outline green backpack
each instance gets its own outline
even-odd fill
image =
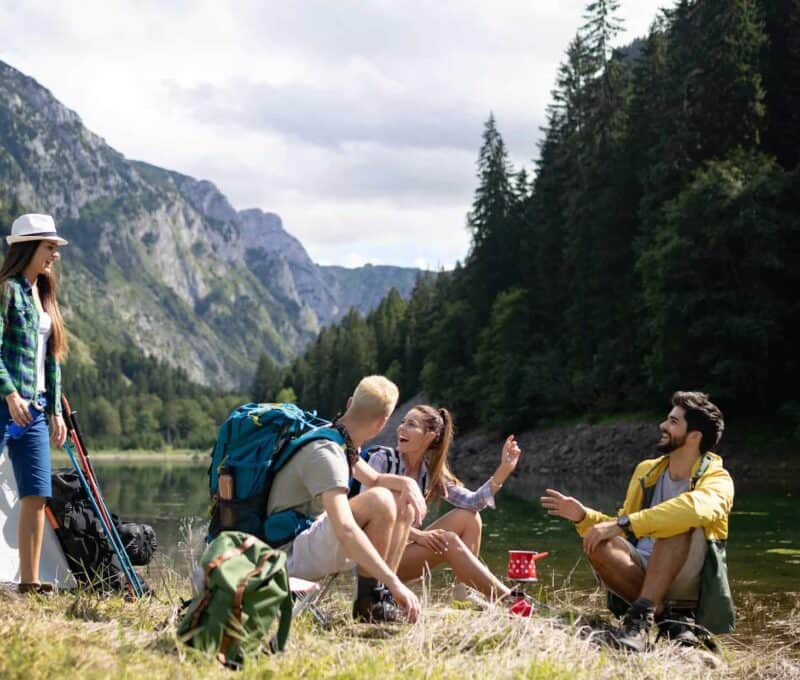
[[[278,649],[283,650],[289,633],[292,610],[292,602],[285,553],[275,549],[253,536],[244,532],[223,532],[207,546],[202,556],[200,565],[205,575],[204,588],[192,601],[178,626],[177,633],[184,642],[215,656],[225,666],[238,667],[246,657],[258,655],[275,619],[279,617],[276,640]]]

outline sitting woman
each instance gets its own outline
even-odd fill
[[[427,569],[446,563],[451,567],[458,581],[479,591],[492,601],[507,597],[512,592],[478,559],[482,535],[482,522],[479,512],[486,507],[494,507],[494,496],[515,468],[521,452],[512,434],[503,446],[500,465],[492,476],[476,491],[467,490],[447,466],[447,458],[453,435],[452,417],[446,409],[436,409],[427,405],[417,405],[406,414],[397,429],[397,449],[379,446],[367,451],[369,465],[379,472],[410,476],[416,481],[429,505],[443,499],[455,508],[436,520],[424,530],[413,528],[397,571],[403,582],[421,577]]]

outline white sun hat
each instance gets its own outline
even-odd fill
[[[68,244],[68,241],[58,236],[53,218],[49,215],[43,214],[24,214],[16,219],[12,225],[11,234],[6,237],[6,241],[10,245],[21,242],[40,240],[48,240],[53,241],[62,246]]]

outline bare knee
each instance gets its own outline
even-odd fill
[[[603,541],[596,546],[592,552],[587,554],[589,560],[593,567],[598,568],[602,568],[616,563],[619,559],[619,552],[612,541]]]
[[[398,515],[398,509],[395,497],[391,490],[381,487],[372,487],[362,494],[368,502],[369,512],[371,517],[379,516],[394,521]]]
[[[480,513],[476,511],[472,511],[464,510],[467,515],[466,522],[467,527],[473,529],[479,533],[482,531],[483,522]]]
[[[43,510],[46,504],[46,498],[39,496],[25,496],[20,499],[21,506],[30,511],[38,511]]]
[[[447,544],[448,553],[455,555],[460,553],[469,552],[468,548],[461,538],[456,532],[450,531],[445,531],[445,537]]]
[[[415,514],[414,509],[410,503],[405,503],[401,504],[397,503],[398,498],[395,494],[392,499],[395,501],[397,513],[397,522],[406,525],[411,525],[415,518]]]

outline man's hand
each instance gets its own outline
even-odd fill
[[[415,543],[430,550],[436,554],[441,554],[447,551],[449,546],[448,539],[448,531],[440,529],[435,529],[431,530],[414,532],[413,540]]]
[[[389,590],[397,603],[406,613],[406,618],[409,622],[414,623],[418,620],[421,610],[421,605],[416,595],[397,578],[392,584],[386,584]]]
[[[398,503],[400,506],[407,504],[411,506],[414,513],[414,517],[413,526],[420,526],[426,515],[427,511],[427,504],[417,482],[411,478],[399,475],[380,475],[378,478],[378,484],[391,489],[399,494]]]
[[[553,489],[546,489],[544,493],[548,494],[539,498],[542,505],[547,511],[549,515],[556,516],[567,519],[573,522],[579,522],[585,518],[586,510],[582,503],[573,497],[565,496],[559,492]]]
[[[591,527],[585,535],[583,544],[585,553],[589,555],[603,542],[624,534],[623,530],[617,525],[616,521],[612,520],[598,523]]]

